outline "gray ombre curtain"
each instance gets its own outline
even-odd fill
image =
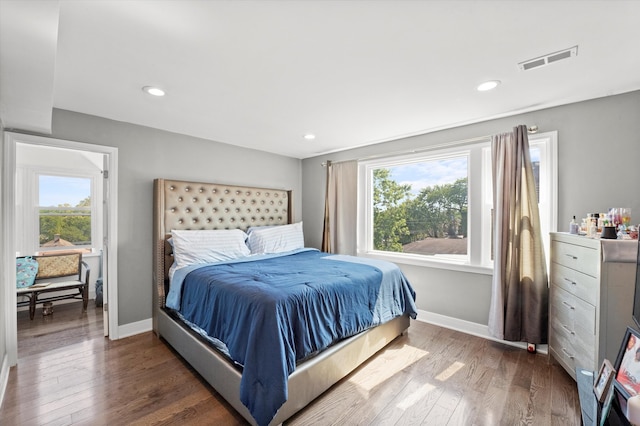
[[[514,128],[513,132],[492,136],[493,191],[494,213],[494,269],[492,285],[492,294],[489,318],[489,332],[499,339],[532,343],[546,343],[548,324],[548,280],[541,233],[537,197],[533,172],[530,156],[526,125],[521,125]]]
[[[357,203],[357,161],[349,161],[332,164],[329,160],[327,164],[324,224],[322,246],[322,252],[335,253],[351,255],[356,255]]]

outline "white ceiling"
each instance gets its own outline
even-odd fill
[[[6,127],[50,133],[52,108],[75,111],[294,157],[301,158],[548,107],[640,89],[640,1],[261,1],[28,1],[0,0],[0,117]],[[530,71],[520,71],[517,63],[578,45],[578,56]],[[488,79],[501,79],[502,85],[490,92],[477,92],[474,87]],[[146,85],[158,85],[167,91],[165,98],[152,98],[140,89]],[[318,135],[314,141],[303,140],[305,132]]]

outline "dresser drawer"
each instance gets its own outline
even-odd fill
[[[575,368],[579,368],[586,369],[592,371],[598,371],[599,367],[594,357],[594,350],[592,349],[588,352],[579,347],[574,347],[575,353],[574,364]]]
[[[596,310],[594,306],[587,303],[578,298],[575,298],[574,303],[575,303],[574,320],[574,331],[578,340],[584,344],[586,348],[595,348],[596,339],[595,341],[596,334]]]
[[[579,367],[594,370],[596,358],[596,311],[595,306],[588,303],[556,285],[552,285],[550,297],[550,346],[554,348],[554,353],[562,358],[562,362],[572,368]]]
[[[598,277],[599,251],[591,248],[562,242],[553,240],[552,242],[551,255],[551,260],[556,263],[594,277]]]
[[[572,344],[571,340],[566,334],[560,333],[551,333],[549,343],[550,351],[567,370],[573,372],[576,367],[582,368],[593,371],[597,371],[597,368],[593,351],[585,352]]]
[[[599,290],[599,282],[595,277],[580,272],[574,269],[569,268],[560,264],[554,263],[551,269],[551,283],[561,288],[591,304],[596,306]]]
[[[595,306],[590,304],[561,288],[555,285],[551,286],[550,303],[550,317],[558,320],[568,331],[577,335],[580,339],[587,340],[589,344],[595,343],[596,321],[596,311]]]
[[[568,329],[569,331],[573,331],[573,326],[575,319],[575,306],[574,299],[576,297],[556,286],[552,286],[550,290],[550,318],[557,320],[560,324],[564,324]]]
[[[578,333],[571,331],[567,324],[562,323],[558,318],[551,318],[550,325],[550,334],[549,345],[551,350],[561,362],[567,366],[572,371],[577,367],[584,368],[592,371],[596,370],[595,353],[595,348],[594,344],[582,339]],[[593,342],[595,337],[594,335],[589,341]]]
[[[556,353],[560,361],[568,366],[571,370],[575,370],[575,351],[573,350],[573,346],[567,333],[562,328],[558,328],[559,324],[557,321],[552,320],[550,324],[551,332],[549,338],[549,345],[551,350]]]

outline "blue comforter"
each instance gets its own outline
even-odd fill
[[[287,399],[287,380],[298,362],[326,348],[335,342],[402,315],[416,316],[415,293],[399,269],[391,263],[347,256],[335,256],[309,249],[276,256],[264,256],[259,260],[248,260],[193,267],[174,276],[167,304],[177,308],[185,319],[203,330],[207,335],[224,343],[231,358],[243,367],[240,391],[240,397],[259,425],[267,425]]]

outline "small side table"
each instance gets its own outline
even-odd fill
[[[579,368],[576,368],[576,378],[578,389],[583,426],[600,426],[600,421],[601,411],[593,391],[594,379],[594,372],[592,371]]]
[[[622,414],[615,394],[611,403],[611,407],[604,422],[601,422],[602,412],[602,406],[596,399],[593,389],[594,382],[596,373],[592,371],[580,368],[576,368],[576,378],[578,389],[583,426],[599,426],[603,425],[612,426],[630,426],[626,416]]]

